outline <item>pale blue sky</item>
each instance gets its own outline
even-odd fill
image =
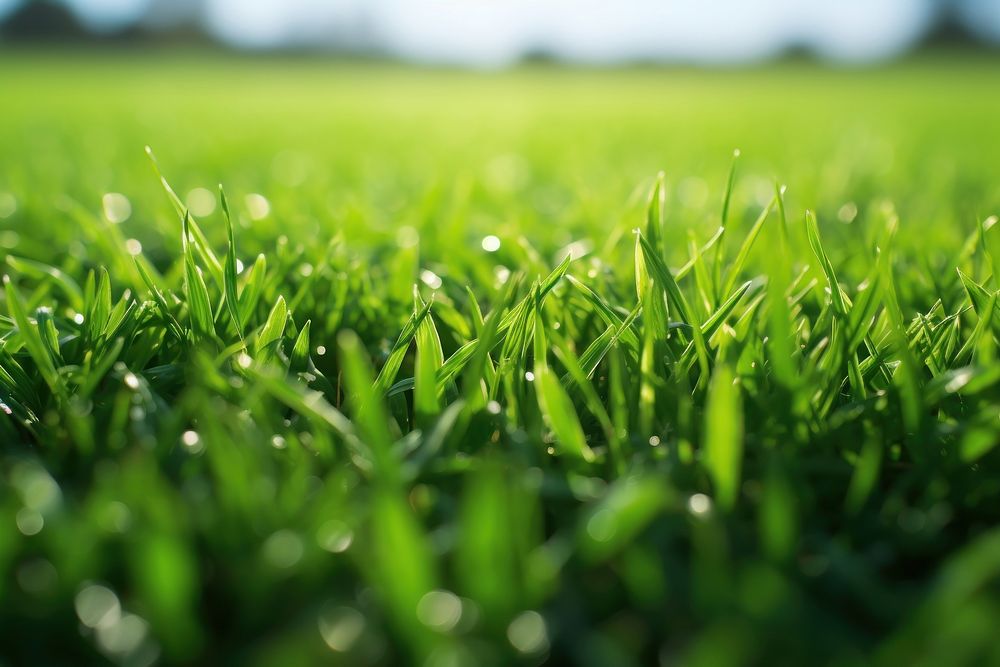
[[[791,46],[802,45],[837,60],[860,61],[884,58],[898,53],[922,34],[933,14],[933,0],[614,0],[336,0],[65,0],[90,26],[113,28],[139,20],[150,11],[167,21],[174,12],[198,12],[207,27],[221,39],[239,46],[270,47],[305,42],[318,45],[354,39],[411,59],[497,66],[516,59],[526,52],[540,50],[583,62],[609,62],[634,59],[711,62],[736,62],[765,58]],[[1000,38],[1000,0],[961,0],[963,15],[985,34]],[[15,4],[19,0],[0,0],[0,11]]]

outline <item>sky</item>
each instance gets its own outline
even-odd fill
[[[532,52],[543,52],[579,62],[602,63],[640,59],[716,63],[744,62],[767,58],[791,47],[804,47],[837,61],[867,61],[883,59],[899,53],[923,34],[934,15],[935,0],[290,0],[63,0],[90,28],[112,30],[143,20],[168,23],[179,16],[195,15],[217,37],[236,46],[255,48],[279,47],[297,43],[370,45],[408,59],[484,66],[503,65]],[[981,34],[1000,40],[1000,0],[957,0],[961,16]],[[0,0],[0,12],[15,5],[19,0]]]

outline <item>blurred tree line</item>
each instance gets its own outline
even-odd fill
[[[83,17],[67,2],[58,0],[19,0],[11,11],[0,13],[0,44],[82,45],[133,46],[186,44],[207,46],[224,45],[210,30],[205,19],[205,0],[150,0],[144,10],[131,20],[97,27]],[[930,19],[922,37],[910,46],[910,51],[935,50],[971,51],[1000,49],[1000,25],[988,30],[981,25],[982,7],[989,8],[1000,0],[923,0],[930,11]],[[374,56],[383,55],[372,31],[359,30],[358,26],[351,26],[324,37],[325,42],[307,41],[284,44],[281,49],[291,51],[321,50],[345,55]],[[785,57],[808,58],[816,56],[808,45],[790,45],[784,51]],[[538,53],[525,54],[525,60],[538,60]]]

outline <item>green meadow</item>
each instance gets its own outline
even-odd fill
[[[861,70],[797,62],[719,70],[650,67],[577,69],[542,64],[475,72],[289,57],[7,51],[0,53],[0,549],[0,665],[586,665],[979,665],[1000,663],[1000,359],[1000,68],[994,58],[939,54]]]

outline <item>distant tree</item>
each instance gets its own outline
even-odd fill
[[[76,17],[64,4],[48,0],[34,0],[22,4],[9,14],[0,25],[0,36],[4,41],[19,42],[67,42],[82,41],[88,39],[88,33]]]
[[[21,0],[14,10],[0,17],[0,40],[7,42],[34,42],[67,43],[89,41],[138,43],[150,41],[197,44],[217,42],[217,36],[211,35],[206,21],[205,0],[149,0],[143,15],[128,25],[109,31],[94,32],[77,17],[64,0]],[[343,56],[376,56],[389,47],[380,31],[384,8],[371,0],[354,0],[338,6],[339,12],[323,15],[335,17],[282,46],[289,49],[318,49]],[[931,15],[924,35],[910,47],[914,51],[929,49],[978,49],[996,43],[995,33],[974,23],[977,4],[996,0],[923,0]],[[814,51],[804,43],[797,43],[784,50],[780,57],[792,60],[816,58]],[[522,58],[528,62],[547,62],[559,58],[541,42]]]
[[[192,26],[198,24],[203,20],[204,12],[204,0],[150,0],[148,7],[142,22],[152,29],[161,29],[172,30],[182,26]]]
[[[967,0],[936,0],[933,7],[934,17],[926,33],[914,46],[914,50],[940,48],[978,48],[983,46],[984,41],[980,35],[972,29],[966,16],[962,10],[964,5],[969,4]]]

